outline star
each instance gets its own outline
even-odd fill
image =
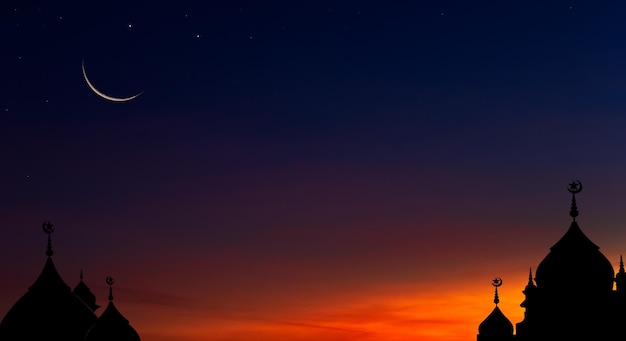
[[[569,186],[568,191],[574,194],[580,192],[582,188],[581,188],[582,186],[580,182],[576,180],[569,184]]]

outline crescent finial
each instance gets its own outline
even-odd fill
[[[48,234],[48,239],[46,253],[47,256],[50,257],[54,254],[53,253],[51,242],[51,234],[54,230],[54,225],[49,221],[44,221],[42,225],[42,228],[44,232]]]
[[[106,282],[109,286],[109,298],[108,296],[109,301],[111,301],[113,300],[112,287],[113,283],[114,285],[114,280],[111,276],[107,276],[106,278]]]
[[[568,191],[573,194],[572,195],[572,202],[570,211],[570,215],[573,219],[574,222],[576,218],[579,214],[576,203],[576,199],[575,196],[576,194],[581,192],[582,190],[582,183],[578,180],[573,180],[568,186]]]
[[[581,192],[582,190],[582,184],[579,180],[575,180],[569,184],[568,185],[568,191],[573,194],[576,194]]]
[[[42,225],[42,228],[45,233],[50,234],[54,231],[54,225],[49,221],[44,221]]]
[[[495,288],[494,298],[494,302],[497,306],[499,302],[500,302],[498,292],[498,286],[499,288],[502,284],[502,279],[499,277],[497,277],[492,280],[492,284]]]

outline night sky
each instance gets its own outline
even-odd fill
[[[528,275],[570,225],[568,183],[578,178],[585,188],[578,196],[579,226],[617,267],[620,253],[626,253],[626,133],[626,4],[618,1],[212,1],[89,1],[3,1],[0,10],[0,189],[1,317],[27,291],[45,264],[46,237],[40,225],[50,219],[57,227],[52,236],[55,266],[69,286],[77,285],[81,268],[100,305],[105,305],[108,292],[105,276],[115,277],[115,303],[145,341],[239,340],[306,341],[361,340],[383,341],[474,340],[479,323],[493,310],[492,278],[501,276],[500,307],[514,324],[522,320],[521,302]],[[110,102],[92,91],[83,77],[82,62],[92,85],[106,95],[121,98],[141,94],[127,102]]]

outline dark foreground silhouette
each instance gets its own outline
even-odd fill
[[[27,293],[16,302],[0,323],[0,340],[7,341],[57,340],[70,341],[139,341],[140,337],[125,318],[117,309],[113,302],[112,286],[114,282],[111,277],[106,277],[109,285],[109,304],[98,318],[94,312],[100,307],[95,303],[97,299],[84,282],[81,270],[80,281],[73,290],[65,283],[55,268],[52,258],[53,253],[50,234],[54,231],[54,226],[49,222],[44,222],[43,229],[48,235],[48,243],[46,253],[47,257],[43,270],[37,279],[28,289]]]
[[[537,266],[534,279],[531,268],[528,282],[523,291],[525,299],[520,305],[525,309],[524,320],[516,324],[516,333],[514,334],[513,325],[500,310],[498,306],[499,299],[496,285],[495,309],[479,326],[478,341],[505,341],[510,340],[523,341],[586,340],[619,340],[625,338],[623,323],[626,319],[626,274],[621,256],[619,270],[616,276],[610,262],[600,251],[598,247],[583,233],[576,220],[578,213],[575,196],[582,190],[582,185],[578,180],[570,183],[568,189],[572,196],[570,215],[572,219],[569,229],[550,249],[548,254]],[[614,281],[617,287],[613,291]]]

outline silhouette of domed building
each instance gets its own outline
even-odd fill
[[[109,285],[109,302],[105,310],[96,322],[90,329],[85,337],[85,341],[140,341],[140,338],[136,331],[131,327],[128,320],[118,311],[113,302],[112,285],[114,280],[110,277],[107,277],[107,282]]]
[[[568,230],[550,249],[548,254],[537,267],[534,278],[531,269],[528,282],[523,291],[526,299],[519,305],[525,309],[523,321],[516,323],[515,335],[512,328],[508,329],[511,324],[499,310],[491,313],[480,326],[476,341],[512,341],[595,340],[624,339],[624,334],[622,325],[626,314],[626,274],[621,256],[619,272],[615,274],[612,265],[595,244],[583,233],[576,220],[578,213],[575,195],[582,190],[582,185],[578,180],[570,183],[568,189],[572,196],[572,203],[570,213],[572,221]],[[617,289],[613,289],[615,281]]]
[[[494,302],[496,306],[493,310],[479,326],[479,330],[478,341],[508,341],[513,340],[513,325],[507,317],[501,311],[498,306],[499,301],[498,292],[498,287],[502,284],[502,280],[499,278],[493,279],[493,284],[495,288]]]
[[[15,303],[0,322],[0,341],[28,341],[45,339],[49,340],[82,341],[88,340],[93,341],[140,341],[139,335],[113,305],[112,289],[110,288],[109,304],[103,313],[98,318],[94,312],[100,307],[96,304],[96,297],[84,282],[82,270],[80,276],[80,281],[73,290],[64,282],[56,269],[52,260],[53,253],[50,236],[54,229],[50,221],[43,224],[44,231],[48,234],[48,241],[46,253],[47,257],[43,270],[39,276],[24,295]],[[107,283],[112,286],[113,282],[108,276]]]

